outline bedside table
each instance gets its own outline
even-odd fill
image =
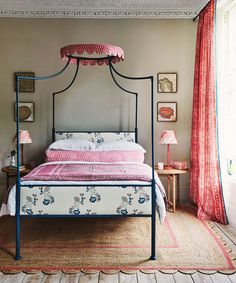
[[[16,177],[17,175],[17,170],[9,166],[5,166],[7,167],[4,167],[0,170],[4,173],[6,173],[6,189],[8,189],[10,184],[10,178]],[[26,168],[26,169],[20,171],[20,176],[23,176],[27,174],[33,170],[27,167]]]
[[[179,205],[180,198],[179,179],[179,175],[181,174],[185,174],[190,171],[189,170],[188,168],[184,170],[177,169],[173,168],[169,169],[163,169],[161,170],[156,167],[158,166],[155,166],[155,170],[158,175],[161,176],[165,176],[168,178],[167,183],[167,191],[168,205],[168,210],[175,212],[176,208],[176,200],[178,205]],[[177,199],[176,196],[176,192],[177,194]],[[171,208],[169,208],[170,205]]]

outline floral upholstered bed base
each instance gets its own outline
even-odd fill
[[[119,191],[116,187],[108,186],[104,187],[100,186],[98,187],[92,186],[74,187],[76,186],[67,187],[45,186],[36,186],[30,189],[27,187],[21,187],[21,215],[42,215],[44,214],[57,215],[61,214],[66,215],[94,215],[98,214],[107,215],[118,215],[151,214],[151,191],[150,187],[142,187],[138,186],[134,187],[120,187]]]

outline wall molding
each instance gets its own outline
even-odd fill
[[[147,18],[151,19],[160,18],[164,19],[167,18],[194,18],[197,14],[197,12],[188,10],[184,11],[161,11],[149,10],[151,11],[143,10],[26,10],[0,10],[0,17],[28,18]]]

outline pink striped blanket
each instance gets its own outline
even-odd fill
[[[141,163],[126,162],[110,163],[97,163],[67,162],[66,163],[60,162],[49,162],[43,164],[36,168],[27,175],[22,178],[22,180],[33,181],[108,181],[129,180],[146,181],[150,181],[152,177],[152,172],[151,167],[145,164]]]

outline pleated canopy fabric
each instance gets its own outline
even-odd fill
[[[62,60],[68,60],[68,56],[72,56],[77,57],[85,53],[86,53],[91,56],[89,56],[87,56],[87,58],[80,59],[80,63],[84,65],[100,65],[107,64],[109,63],[108,58],[99,59],[97,58],[93,58],[92,54],[98,54],[100,55],[105,54],[105,56],[111,56],[112,58],[112,63],[117,63],[124,59],[124,52],[120,47],[111,45],[109,44],[73,44],[75,45],[70,45],[63,47],[60,51]],[[75,64],[77,64],[77,59],[75,58],[71,58],[70,63]],[[89,60],[88,58],[88,57],[92,57]]]

